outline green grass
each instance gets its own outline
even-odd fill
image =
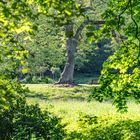
[[[57,87],[53,85],[49,84],[27,84],[26,86],[29,88],[31,92],[27,94],[27,97],[30,97],[39,99],[56,100],[66,100],[64,101],[73,99],[80,100],[86,100],[88,98],[91,88],[95,86],[91,85],[81,85],[74,87]]]
[[[64,123],[68,123],[67,127],[65,128],[68,130],[77,130],[77,119],[78,121],[80,115],[83,114],[90,114],[100,116],[106,115],[113,116],[120,116],[120,118],[130,118],[128,119],[136,118],[140,117],[140,105],[133,102],[128,103],[129,108],[127,113],[123,114],[120,114],[116,109],[109,101],[107,102],[100,103],[96,101],[88,102],[87,101],[90,91],[91,88],[94,88],[94,85],[81,85],[77,87],[56,87],[52,85],[40,84],[27,84],[29,85],[25,85],[31,90],[31,93],[27,94],[27,100],[29,104],[39,104],[42,109],[48,108],[51,112],[60,117],[63,118],[62,121]]]

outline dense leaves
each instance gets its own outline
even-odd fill
[[[102,32],[104,36],[113,36],[118,46],[114,54],[108,58],[107,62],[105,62],[100,79],[101,86],[96,95],[93,91],[93,97],[94,97],[101,101],[105,98],[112,98],[114,103],[119,110],[126,111],[127,109],[127,103],[128,99],[132,99],[133,98],[137,101],[139,102],[140,96],[140,62],[139,64],[140,59],[140,55],[139,50],[140,50],[139,29],[139,9],[138,10],[139,5],[138,1],[133,0],[119,1],[117,1],[113,0],[108,3],[109,4],[109,8],[104,12],[103,17],[105,18],[106,22],[104,26],[102,27],[101,32]]]
[[[8,78],[1,77],[0,82],[0,94],[1,92],[0,97],[0,112],[4,112],[2,111],[7,110],[16,103],[16,99],[18,99],[22,98],[23,94],[24,93],[28,90],[27,89],[22,87],[19,83],[15,82],[12,81],[7,79]]]
[[[38,106],[28,106],[24,98],[23,93],[27,92],[19,82],[19,75],[22,71],[22,73],[27,73],[28,69],[26,68],[27,64],[28,51],[26,47],[26,40],[28,37],[28,35],[33,33],[31,28],[33,28],[32,24],[30,19],[34,19],[37,15],[31,1],[26,0],[22,1],[6,1],[4,0],[0,2],[0,61],[1,65],[0,74],[0,93],[1,91],[0,98],[0,139],[34,139],[32,138],[39,139],[61,139],[64,133],[60,124],[60,120],[46,111],[43,112]]]
[[[126,118],[121,116],[113,116],[113,117],[109,115],[103,116],[86,115],[82,115],[79,120],[78,122],[79,126],[79,128],[77,132],[73,131],[70,135],[68,139],[77,139],[75,138],[86,140],[86,139],[91,140],[121,140],[119,139],[126,140],[139,140],[140,134],[139,132],[140,128],[140,123],[139,118],[128,119],[126,116]]]
[[[26,104],[25,99],[16,99],[15,104],[10,106],[10,108],[9,109],[2,112],[0,112],[0,139],[7,139],[5,140],[12,139],[17,140],[21,140],[44,139],[46,140],[51,139],[62,139],[62,138],[65,134],[63,129],[61,128],[65,127],[61,125],[60,122],[61,120],[52,114],[50,114],[47,110],[43,111],[36,105],[30,105],[30,106]]]
[[[52,20],[53,20],[52,18],[48,18],[47,16],[40,15],[36,21],[35,22],[38,26],[38,30],[36,31],[34,31],[34,39],[30,42],[26,44],[29,51],[28,64],[29,70],[30,68],[30,73],[31,75],[35,75],[40,73],[40,75],[44,73],[48,70],[51,71],[52,68],[56,68],[63,64],[65,60],[65,47],[63,47],[63,41],[64,43],[63,37],[63,33],[61,27],[56,25]]]

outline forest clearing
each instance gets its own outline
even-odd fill
[[[139,0],[0,0],[0,140],[140,140],[140,4]]]

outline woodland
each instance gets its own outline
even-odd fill
[[[1,0],[0,3],[0,140],[140,140],[140,61],[140,4],[139,0]]]

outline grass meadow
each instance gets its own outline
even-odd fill
[[[89,116],[90,119],[84,119],[85,122],[83,123],[86,124],[88,120],[88,121],[91,120],[90,116],[96,116],[98,117],[101,118],[99,119],[102,125],[105,120],[105,124],[100,126],[100,127],[102,127],[102,130],[104,130],[104,127],[107,125],[107,126],[113,126],[113,128],[111,128],[111,131],[113,131],[114,130],[115,132],[118,131],[119,132],[119,130],[118,129],[121,128],[124,131],[124,134],[126,134],[125,130],[127,131],[128,135],[126,137],[121,139],[131,140],[133,135],[136,135],[137,137],[134,137],[136,139],[139,137],[139,140],[140,140],[139,134],[140,135],[140,127],[136,128],[136,129],[139,129],[136,132],[139,131],[137,135],[136,134],[133,134],[129,136],[132,132],[129,132],[127,129],[128,126],[124,126],[124,124],[122,124],[122,126],[118,127],[118,125],[117,125],[117,128],[114,128],[115,125],[112,125],[118,123],[119,121],[122,121],[124,122],[130,120],[135,122],[140,120],[140,105],[139,104],[137,104],[135,102],[131,101],[128,104],[128,112],[126,113],[121,114],[121,113],[117,112],[117,109],[112,105],[111,101],[102,102],[102,103],[100,103],[94,100],[90,102],[88,102],[88,97],[90,93],[91,88],[93,88],[98,85],[86,85],[86,84],[84,84],[76,87],[58,87],[53,85],[47,85],[47,84],[28,84],[26,85],[30,89],[30,93],[29,93],[26,96],[27,97],[27,101],[29,104],[39,104],[40,107],[44,110],[47,108],[49,111],[62,118],[62,122],[63,124],[68,124],[66,126],[65,129],[67,131],[67,133],[71,134],[70,138],[67,137],[67,139],[83,139],[83,140],[89,139],[97,139],[93,137],[89,137],[89,135],[86,134],[90,134],[91,131],[94,130],[93,125],[91,125],[90,124],[87,126],[88,127],[88,130],[85,125],[79,125],[79,120],[81,117]],[[112,138],[110,136],[108,136],[109,134],[106,135],[104,131],[102,133],[104,134],[103,137],[101,139],[107,139],[107,137],[109,137],[109,140],[115,139],[114,140],[117,140],[118,137],[115,136]],[[108,127],[106,127],[106,129],[108,134]],[[74,131],[76,134],[73,135]],[[101,132],[101,130],[96,132]],[[104,136],[105,135],[106,137],[105,138],[103,138]],[[97,125],[97,129],[99,126]],[[98,139],[100,140],[100,138],[97,138]],[[105,118],[102,120],[102,118]],[[120,122],[120,125],[122,122]],[[82,134],[82,137],[81,137],[81,134]],[[140,124],[140,122],[138,122]],[[90,131],[89,133],[88,131]],[[110,134],[111,135],[112,132]],[[85,135],[83,135],[84,133]],[[131,130],[134,131],[134,130]],[[118,134],[117,135],[118,136]]]

